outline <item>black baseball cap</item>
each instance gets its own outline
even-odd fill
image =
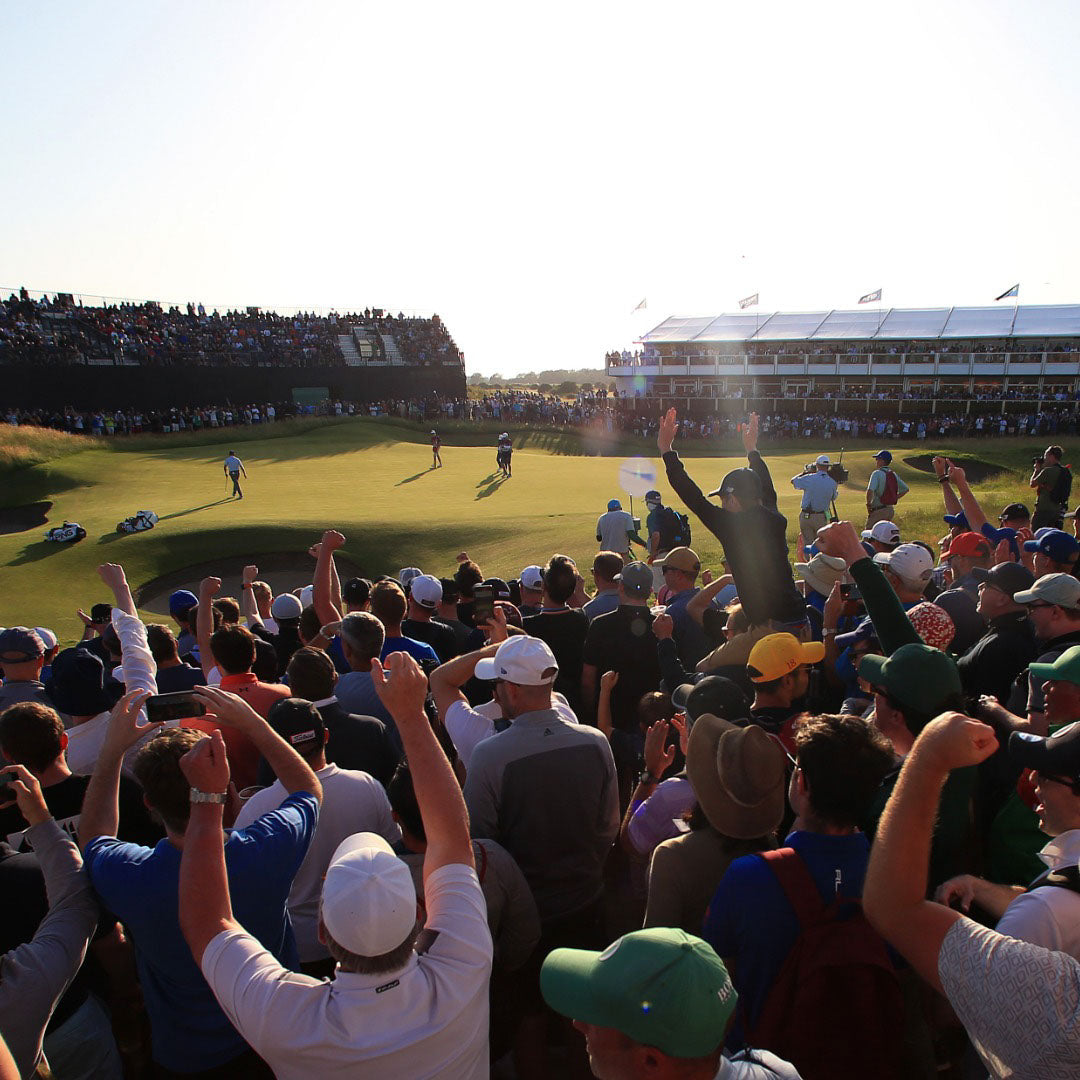
[[[303,699],[292,697],[278,701],[272,706],[267,715],[267,722],[279,736],[301,755],[309,754],[325,745],[326,731],[324,721],[315,705]]]
[[[709,497],[720,495],[732,495],[741,500],[760,500],[762,495],[761,482],[755,471],[749,468],[745,467],[733,470],[724,477],[720,486],[715,490],[708,493]]]
[[[1080,784],[1080,721],[1066,725],[1048,737],[1042,737],[1023,732],[1012,732],[1008,744],[1008,753],[1013,762],[1023,767],[1029,768],[1048,776],[1058,777]]]
[[[685,711],[692,721],[707,713],[732,721],[748,717],[751,703],[742,690],[734,681],[722,676],[705,676],[695,684],[681,684],[672,694],[672,703],[678,708]]]
[[[371,584],[368,580],[361,577],[352,577],[342,584],[342,598],[347,604],[359,606],[364,604],[369,599]]]
[[[989,569],[974,567],[970,573],[977,582],[986,582],[1013,598],[1017,592],[1030,590],[1035,580],[1031,571],[1020,563],[1007,562],[997,564]]]
[[[1022,503],[1017,502],[1007,505],[1001,512],[999,516],[999,521],[1010,520],[1029,520],[1031,515],[1029,509]]]

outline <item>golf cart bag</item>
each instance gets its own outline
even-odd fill
[[[159,519],[154,511],[140,510],[134,515],[117,524],[116,529],[117,533],[134,533],[152,529]]]
[[[79,542],[87,536],[86,530],[77,523],[65,522],[60,526],[56,526],[45,532],[45,541],[62,542]]]

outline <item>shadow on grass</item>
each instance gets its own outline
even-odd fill
[[[395,484],[395,486],[403,486],[429,474],[434,470],[430,466],[409,477],[403,479]]]
[[[26,545],[23,549],[8,565],[13,566],[18,566],[37,562],[74,544],[43,540],[38,542]]]
[[[509,477],[505,476],[502,472],[490,479],[486,486],[477,485],[480,489],[475,496],[475,500],[479,500],[490,496],[496,492]]]
[[[183,510],[160,516],[158,520],[161,522],[181,517],[227,503],[231,500],[232,496],[226,496],[217,500]]]

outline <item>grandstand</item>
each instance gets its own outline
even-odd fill
[[[93,298],[99,303],[85,303],[70,294],[32,294],[23,288],[0,302],[0,364],[3,368],[5,405],[27,408],[56,403],[58,392],[65,402],[91,408],[135,404],[145,408],[252,400],[256,384],[267,399],[279,400],[323,390],[325,397],[363,401],[420,394],[465,397],[464,357],[438,315],[423,319],[369,308],[353,314],[274,313],[253,306],[242,311],[208,312],[200,303],[166,307],[156,302]],[[54,378],[42,379],[44,367],[61,369]]]
[[[640,353],[608,353],[606,370],[630,410],[649,412],[672,405],[692,415],[740,413],[751,407],[771,412],[895,415],[936,413],[945,401],[950,410],[994,407],[995,412],[1030,411],[1047,403],[1076,402],[1080,385],[1080,305],[838,310],[800,313],[738,313],[707,317],[670,317],[642,337]]]

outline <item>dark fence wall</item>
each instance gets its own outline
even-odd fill
[[[342,367],[290,368],[258,367],[234,368],[206,367],[120,367],[89,365],[47,366],[0,364],[0,405],[27,408],[55,408],[71,406],[80,410],[118,408],[162,409],[178,405],[238,404],[290,400],[295,387],[327,387],[332,399],[370,401],[392,398],[421,398],[436,393],[444,397],[466,397],[465,375],[459,367]]]

